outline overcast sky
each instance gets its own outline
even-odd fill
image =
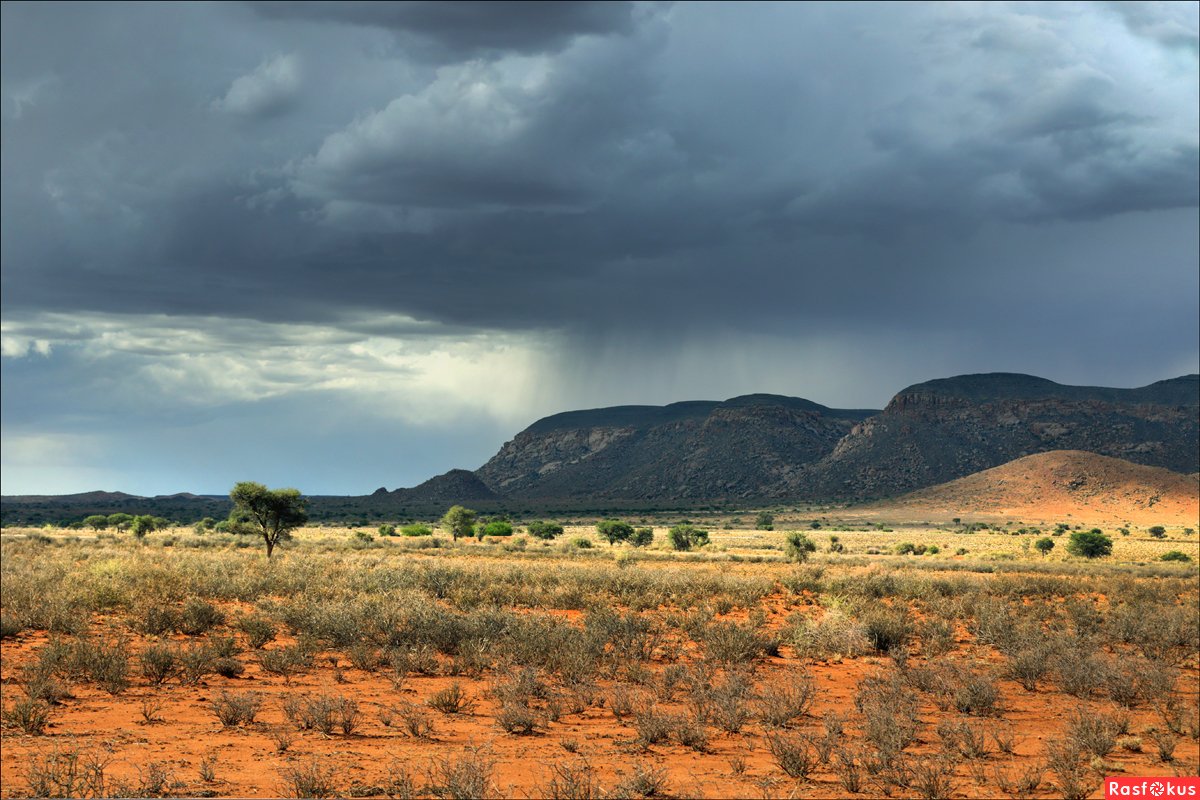
[[[237,479],[348,495],[413,484],[452,467],[475,468],[534,418],[568,409],[778,392],[841,407],[879,407],[908,383],[968,372],[1020,371],[1067,383],[1134,386],[1197,371],[1200,310],[1197,3],[1027,4],[311,3],[215,4],[5,3],[2,7],[2,492],[226,492]]]

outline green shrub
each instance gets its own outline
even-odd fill
[[[142,651],[140,658],[143,676],[153,685],[161,684],[176,673],[179,669],[179,652],[177,648],[168,644],[159,642],[151,644]]]
[[[633,536],[634,532],[633,528],[627,523],[614,519],[607,519],[597,523],[596,528],[600,535],[607,540],[610,544],[614,544],[620,541],[627,541]]]
[[[709,543],[708,532],[697,528],[690,524],[682,524],[670,528],[668,532],[669,541],[674,549],[680,551],[687,551],[697,547],[703,547]]]
[[[563,525],[553,522],[534,521],[527,525],[528,532],[536,538],[544,540],[551,540],[563,534],[564,530]]]
[[[1155,538],[1161,539],[1166,537],[1166,531],[1164,527],[1155,525],[1149,528],[1148,531],[1149,535]]]
[[[507,537],[512,535],[514,530],[512,524],[503,520],[493,520],[484,525],[480,532],[480,537],[485,536]]]
[[[1160,561],[1175,562],[1189,562],[1193,559],[1187,554],[1178,550],[1172,550],[1160,556]]]
[[[816,551],[816,544],[804,534],[800,532],[789,532],[786,537],[785,554],[789,560],[800,562],[802,563],[807,561],[809,554]]]
[[[382,524],[378,527],[377,531],[380,536],[389,537],[396,535],[396,526],[389,524]]]
[[[756,516],[755,529],[760,530],[769,531],[773,530],[774,516],[768,512],[761,512]]]
[[[260,615],[249,615],[239,619],[237,623],[239,629],[246,635],[249,645],[252,649],[260,649],[275,638],[277,632],[275,624],[269,619]]]
[[[1052,538],[1048,537],[1044,537],[1037,540],[1034,544],[1035,547],[1043,557],[1053,550],[1056,544]]]
[[[636,547],[644,547],[649,545],[653,542],[654,536],[653,529],[649,527],[639,527],[634,530],[633,536],[629,540],[630,544]]]
[[[211,603],[197,598],[193,598],[187,602],[180,616],[179,631],[190,636],[202,635],[217,626],[224,624],[225,619],[224,614]]]
[[[1107,556],[1112,553],[1112,540],[1098,529],[1093,529],[1087,532],[1078,531],[1071,534],[1066,550],[1073,555],[1091,559]]]
[[[412,537],[433,536],[433,530],[427,525],[418,523],[402,526],[400,529],[400,535],[407,537]]]

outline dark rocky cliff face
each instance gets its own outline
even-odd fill
[[[689,403],[663,407],[644,407],[645,413],[632,412],[630,407],[564,414],[542,420],[516,436],[476,473],[498,493],[529,499],[604,498],[623,499],[757,498],[781,487],[798,468],[826,456],[853,425],[875,412],[830,409],[796,398],[756,395],[718,403]]]

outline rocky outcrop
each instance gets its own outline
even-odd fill
[[[453,469],[443,474],[436,476],[412,488],[401,488],[389,493],[389,500],[399,504],[424,505],[448,505],[452,504],[496,500],[497,496],[474,472],[461,469]]]
[[[825,457],[855,424],[876,412],[832,409],[801,399],[772,395],[751,395],[720,402],[687,402],[661,407],[631,406],[565,413],[539,420],[509,442],[476,473],[496,492],[522,499],[555,500],[579,499],[674,500],[763,498],[785,486],[799,467]]]

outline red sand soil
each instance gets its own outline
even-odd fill
[[[495,781],[502,797],[544,797],[552,763],[590,763],[607,790],[640,765],[665,770],[670,797],[850,797],[830,772],[816,771],[807,783],[797,784],[776,767],[761,725],[752,722],[737,736],[710,727],[710,752],[698,753],[673,742],[643,749],[633,743],[636,733],[605,708],[588,707],[583,713],[567,713],[532,737],[506,734],[493,719],[497,704],[486,696],[490,678],[411,677],[400,691],[385,677],[351,668],[344,656],[326,654],[288,683],[261,671],[250,652],[241,653],[246,673],[234,680],[212,675],[195,687],[172,682],[154,688],[138,675],[129,690],[115,698],[89,685],[74,685],[72,698],[54,709],[46,736],[28,736],[10,728],[4,730],[0,777],[5,797],[27,792],[25,775],[31,754],[72,746],[111,759],[109,775],[130,780],[151,761],[165,765],[178,783],[169,791],[177,795],[267,797],[290,793],[279,771],[317,756],[323,766],[335,768],[340,793],[383,783],[390,763],[405,765],[418,776],[435,760],[459,756],[467,748],[481,748],[495,763]],[[1082,702],[1053,691],[1030,693],[1011,681],[1001,681],[1004,715],[1000,722],[968,718],[924,703],[921,715],[926,724],[913,754],[937,751],[936,721],[950,716],[1008,729],[1019,739],[1014,756],[990,754],[988,768],[999,765],[1011,775],[1043,758],[1046,740],[1062,733],[1067,710]],[[816,734],[821,731],[821,717],[833,711],[851,717],[846,731],[857,740],[853,696],[860,680],[888,665],[883,658],[861,658],[811,665],[809,670],[819,690],[815,707],[796,729]],[[351,736],[296,732],[285,721],[281,703],[286,696],[323,693],[354,698],[363,713],[360,731]],[[436,730],[431,740],[415,739],[380,723],[378,710],[405,702],[421,703],[457,679],[479,703],[471,715],[447,716],[429,710]],[[1171,775],[1181,763],[1191,770],[1200,758],[1196,741],[1184,737],[1178,746],[1176,765],[1158,763],[1148,737],[1142,754],[1116,750],[1107,759],[1121,775]],[[5,707],[19,696],[19,672],[48,640],[47,634],[26,632],[0,646]],[[255,724],[224,730],[207,704],[221,691],[260,693],[265,701]],[[961,628],[952,657],[982,665],[1000,663],[1000,657],[988,648],[978,647]],[[819,615],[820,609],[795,598],[770,597],[768,618],[777,623],[792,612]],[[962,764],[958,767],[955,797],[1000,797],[994,782],[977,785]],[[769,681],[793,675],[799,662],[785,648],[783,656],[759,665],[758,680]],[[1184,672],[1180,685],[1185,703],[1195,707],[1200,676],[1194,662]],[[1159,721],[1152,711],[1140,708],[1130,713],[1134,734]],[[286,753],[278,753],[269,733],[282,727],[293,731],[293,743]],[[145,699],[161,702],[160,721],[145,723],[141,712]],[[201,780],[200,765],[205,758],[215,758],[215,781]],[[666,712],[683,714],[687,708],[679,698],[658,704]],[[1056,797],[1048,772],[1038,798]],[[881,796],[869,783],[860,797]],[[912,663],[924,663],[918,646]],[[603,680],[601,697],[613,681]],[[1111,711],[1108,702],[1092,704]]]

